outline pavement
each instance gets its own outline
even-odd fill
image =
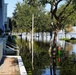
[[[20,75],[20,72],[17,60],[18,59],[14,58],[5,57],[2,62],[0,66],[0,75]]]

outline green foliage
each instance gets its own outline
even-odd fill
[[[51,26],[50,25],[51,19],[50,21],[50,16],[49,15],[44,13],[40,13],[38,17],[37,18],[35,25],[35,31],[38,32],[43,32],[50,31]]]
[[[46,42],[45,44],[41,42],[34,42],[34,70],[32,70],[32,61],[31,57],[32,59],[31,54],[32,54],[30,50],[28,48],[29,44],[29,40],[26,44],[25,40],[21,40],[23,41],[21,43],[20,39],[17,39],[17,45],[20,47],[22,44],[22,48],[20,48],[20,54],[23,60],[23,62],[26,68],[28,75],[41,75],[44,71],[43,70],[38,72],[38,69],[45,69],[45,63],[47,67],[48,66],[50,62],[49,59],[50,61],[48,51],[49,46]],[[44,46],[44,47],[43,48],[43,46]],[[46,60],[47,60],[47,61],[46,62]],[[42,61],[43,61],[43,62],[42,63]]]
[[[22,4],[18,3],[16,4],[16,8],[13,14],[14,14],[13,19],[13,23],[15,26],[14,25],[15,30],[18,30],[20,32],[24,32],[24,31],[28,32],[31,31],[32,27],[32,14],[34,14],[34,30],[37,31],[49,31],[50,29],[50,18],[49,14],[45,14],[46,12],[44,10],[43,6],[41,6],[39,2],[36,0],[34,4],[35,6],[32,5],[30,1],[24,0],[24,3],[20,3]]]
[[[74,25],[76,17],[75,13],[76,15],[76,10],[75,12],[76,8],[76,1],[72,0],[66,0],[65,1],[65,4],[61,5],[58,9],[58,4],[63,1],[65,0],[63,0],[41,0],[39,1],[43,4],[41,5],[46,5],[48,2],[51,6],[51,10],[50,11],[52,12],[50,12],[53,17],[52,18],[53,22],[54,20],[53,30],[57,28],[56,27],[59,29],[64,28],[67,24],[69,25],[71,25],[69,24]]]
[[[74,39],[64,38],[59,39],[61,40],[65,40],[63,41],[69,42],[73,44],[75,44],[76,42],[76,38]]]
[[[63,12],[62,17],[63,19],[61,23],[62,26],[63,24],[63,27],[66,27],[66,25],[70,26],[69,25],[73,26],[74,25],[76,21],[75,22],[76,17],[75,13],[76,14],[75,8],[75,4],[73,3],[71,3],[68,7],[65,8],[65,5],[66,7],[66,3],[62,5],[61,5],[57,12],[58,16],[60,12],[64,11]],[[66,9],[63,11],[64,8]]]
[[[56,27],[63,28],[66,26],[64,25],[73,25],[75,24],[76,14],[75,16],[76,12],[75,9],[76,9],[75,5],[76,5],[74,1],[73,0],[70,4],[69,0],[68,1],[66,0],[66,3],[56,10],[55,14],[51,13],[52,14],[50,15],[50,14],[46,14],[46,12],[44,10],[46,4],[49,3],[51,5],[53,5],[53,0],[24,0],[23,3],[18,3],[16,4],[16,8],[13,14],[14,15],[13,18],[13,24],[14,28],[13,30],[18,32],[22,32],[26,31],[27,32],[31,31],[32,25],[32,14],[34,14],[34,31],[38,32],[41,31],[41,32],[46,31],[50,31],[50,27],[51,28],[53,28],[53,31]],[[51,16],[52,15],[54,16],[54,26],[52,27],[51,24],[51,20],[50,18]],[[63,15],[59,16],[61,12],[61,14]],[[57,25],[58,23],[59,21],[59,26]],[[61,0],[61,1],[59,3],[63,1]],[[58,3],[58,0],[57,1]]]
[[[15,35],[9,35],[7,41],[8,41],[12,43],[16,44],[16,42],[17,36]]]
[[[59,40],[69,40],[69,38],[62,38]]]
[[[65,62],[64,60],[61,66],[60,75],[76,75],[76,64],[70,60],[72,57],[69,57],[65,59]]]

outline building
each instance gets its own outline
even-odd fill
[[[5,31],[4,20],[4,0],[0,0],[0,29],[4,31]]]
[[[4,22],[5,30],[6,32],[10,30],[9,25],[9,18],[7,16],[7,5],[9,4],[5,3],[4,4]]]
[[[9,4],[5,3],[4,4],[4,0],[0,0],[0,29],[4,32],[9,31],[10,30],[9,25],[9,18],[7,16],[7,5]]]

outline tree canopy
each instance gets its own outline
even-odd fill
[[[75,9],[76,10],[75,4],[76,6],[76,1],[72,0],[23,0],[23,3],[18,3],[16,4],[16,8],[13,14],[14,14],[13,19],[13,20],[15,24],[15,26],[18,30],[19,31],[27,31],[27,32],[31,31],[32,23],[32,14],[34,14],[34,20],[35,24],[34,22],[34,27],[35,31],[50,31],[50,28],[53,28],[53,30],[57,28],[60,29],[65,27],[65,25],[70,25],[68,24],[74,25],[76,17],[75,15],[76,13]],[[45,9],[44,11],[45,5],[48,3],[51,5],[50,12],[48,13],[46,13]],[[64,4],[59,7],[57,6],[63,1],[65,1],[65,4]],[[52,22],[52,20],[54,24],[53,25],[51,24]]]
[[[44,11],[44,8],[43,8],[44,7],[38,4],[38,2],[35,0],[36,1],[34,5],[31,4],[31,3],[28,2],[27,0],[25,0],[22,4],[21,3],[18,3],[16,4],[16,8],[14,12],[14,16],[13,17],[16,22],[16,26],[20,30],[21,29],[22,31],[25,31],[28,32],[31,31],[31,27],[32,27],[32,14],[34,14],[34,21],[35,23],[34,24],[35,31],[45,31],[48,30],[49,27],[47,26],[50,25],[50,16],[48,16],[48,14],[46,14],[46,12]],[[34,6],[34,5],[36,5]]]
[[[71,18],[75,19],[75,15],[74,17],[75,13],[76,6],[75,8],[76,2],[75,0],[40,0],[43,5],[46,5],[44,4],[49,3],[51,5],[50,12],[52,16],[52,20],[55,19],[54,23],[56,23],[54,25],[56,26],[53,28],[58,28],[59,29],[63,27],[64,26],[65,26],[65,22],[66,24],[70,24],[71,22],[71,24],[76,20],[72,21],[74,20],[71,20]],[[65,1],[65,4],[59,8],[58,9],[58,5],[62,2]],[[58,11],[59,9],[59,13]],[[66,19],[67,19],[67,20],[66,21]],[[64,25],[63,25],[63,24],[64,24]]]

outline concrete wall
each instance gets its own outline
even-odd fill
[[[0,62],[3,56],[3,42],[0,42]]]
[[[13,58],[13,57],[18,59],[18,63],[20,71],[20,75],[27,75],[27,72],[23,62],[21,56],[5,56],[8,57]]]

